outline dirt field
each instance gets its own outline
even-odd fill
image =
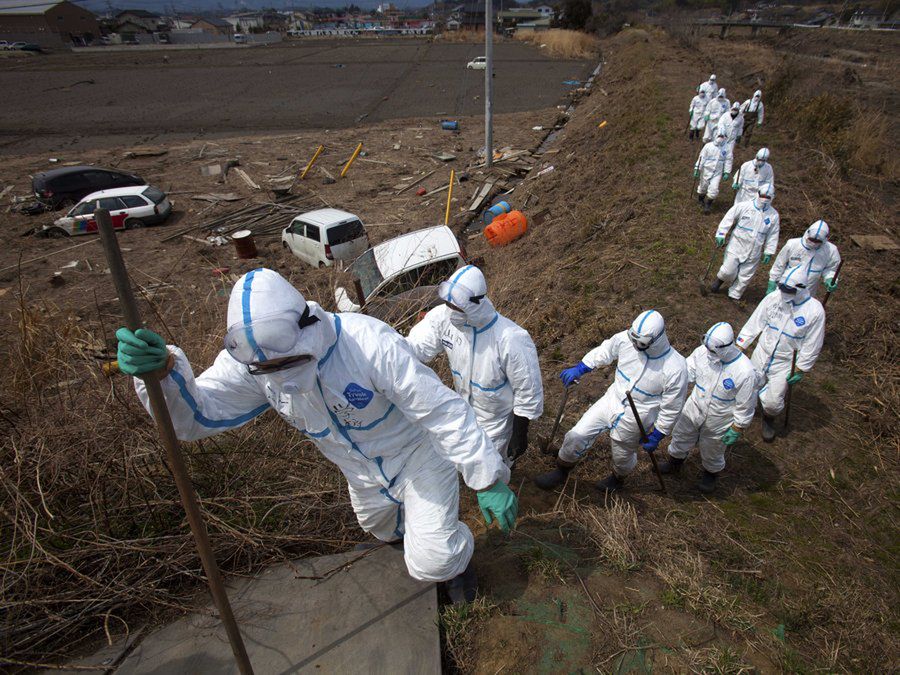
[[[58,152],[177,139],[181,140],[315,128],[343,128],[400,118],[474,115],[483,111],[483,71],[466,70],[466,62],[483,53],[481,45],[413,40],[309,40],[252,48],[36,55],[28,59],[0,60],[0,90],[15,93],[15,105],[5,107],[0,127],[0,153],[10,156],[26,152]],[[584,79],[596,63],[545,58],[537,49],[516,42],[500,42],[495,49],[495,113],[535,110],[557,105],[572,87],[563,81]]]
[[[474,530],[482,596],[475,605],[441,612],[447,667],[452,672],[892,672],[900,668],[897,549],[898,483],[897,251],[865,251],[849,241],[852,234],[885,234],[897,241],[897,44],[847,38],[838,52],[819,35],[758,42],[677,39],[655,30],[630,29],[604,42],[604,72],[557,139],[507,199],[531,216],[546,209],[548,218],[504,249],[488,249],[480,237],[465,240],[471,255],[482,255],[492,298],[499,309],[529,330],[539,349],[546,393],[545,416],[532,427],[531,449],[514,470],[511,486],[521,497],[517,531],[509,538],[485,528],[471,491],[462,489],[463,518]],[[74,653],[194,606],[203,581],[155,435],[126,378],[100,375],[99,362],[110,357],[119,310],[96,242],[17,269],[17,261],[87,240],[49,241],[17,237],[34,220],[9,212],[3,237],[0,312],[11,317],[3,348],[9,365],[0,405],[3,562],[3,652],[21,661],[68,661]],[[609,473],[609,443],[602,437],[563,490],[548,495],[533,488],[530,479],[553,464],[538,451],[560,401],[559,371],[651,306],[665,314],[674,347],[688,355],[711,323],[726,319],[739,328],[765,290],[765,273],[757,272],[742,307],[697,290],[728,195],[704,218],[691,195],[691,166],[699,149],[683,133],[692,89],[713,70],[733,97],[766,91],[767,119],[750,148],[737,150],[736,166],[763,144],[772,150],[783,243],[820,217],[828,221],[845,261],[839,290],[828,305],[826,345],[814,369],[795,390],[791,427],[770,444],[760,442],[758,420],[731,452],[717,494],[707,500],[693,487],[700,467],[695,455],[663,496],[644,456],[622,496],[603,504],[590,484]],[[396,188],[436,169],[422,184],[429,190],[440,188],[450,168],[430,156],[439,149],[454,152],[458,170],[472,164],[482,135],[478,118],[463,118],[460,137],[439,130],[435,119],[390,121],[347,131],[158,143],[168,154],[125,161],[122,146],[62,156],[66,159],[121,163],[173,191],[184,213],[178,223],[120,235],[134,280],[152,301],[142,306],[147,316],[202,369],[220,349],[225,305],[233,276],[260,263],[278,268],[309,296],[330,306],[331,274],[302,267],[266,238],[260,261],[237,262],[230,248],[162,237],[236,205],[209,206],[190,198],[204,192],[234,192],[248,201],[268,200],[230,173],[225,185],[200,177],[200,166],[240,154],[241,166],[257,181],[297,169],[321,140],[330,146],[322,165],[333,174],[359,139],[370,152],[345,181],[324,185],[322,172],[296,189],[303,207],[326,203],[360,213],[376,240],[439,220],[445,192],[422,198]],[[231,573],[247,573],[284,556],[343,550],[365,537],[355,525],[342,481],[311,447],[270,414],[236,431],[186,448],[221,565]],[[532,149],[559,114],[550,108],[500,116],[497,146]],[[599,371],[586,377],[569,400],[560,436],[606,388],[610,373]],[[22,176],[47,164],[37,151],[0,166],[0,185],[14,184],[13,196],[28,188]],[[457,226],[473,193],[489,176],[473,167],[452,211]],[[868,68],[847,66],[848,49]],[[57,269],[66,281],[59,287],[47,283]]]

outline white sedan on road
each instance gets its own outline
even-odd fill
[[[467,69],[484,70],[486,69],[486,57],[482,56],[478,56],[471,61],[466,65]]]

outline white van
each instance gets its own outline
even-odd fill
[[[282,245],[297,257],[311,265],[320,268],[333,266],[335,262],[350,263],[369,248],[368,236],[362,223],[356,215],[338,209],[326,208],[302,214],[294,218],[289,226],[282,233]]]
[[[246,44],[249,42],[249,38],[246,34],[236,33],[233,36],[233,42],[236,44]]]

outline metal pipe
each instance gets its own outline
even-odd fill
[[[299,177],[300,180],[303,180],[311,169],[321,153],[324,149],[324,145],[320,144],[312,157],[302,172]]]
[[[493,75],[493,35],[492,0],[485,0],[485,60],[486,64],[485,75],[485,164],[488,169],[493,165],[493,144],[492,109],[493,89],[492,85]]]
[[[452,196],[453,192],[453,188],[455,176],[455,171],[451,169],[447,200],[445,212],[445,227],[449,224],[450,213]]]
[[[228,637],[238,669],[242,675],[253,675],[253,670],[229,602],[227,595],[209,540],[208,535],[180,448],[180,443],[175,433],[158,374],[148,373],[142,376],[150,402],[153,418],[156,422],[160,439],[167,452],[167,457],[209,585],[210,591]],[[94,215],[97,222],[102,243],[127,327],[134,332],[143,326],[108,210],[99,208]]]
[[[340,174],[340,178],[344,178],[347,173],[359,154],[363,146],[363,142],[360,142],[343,168]]]

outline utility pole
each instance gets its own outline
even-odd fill
[[[485,0],[485,58],[486,62],[485,77],[485,167],[491,168],[493,161],[492,103],[493,93],[492,81],[493,77],[493,35],[492,0]]]

